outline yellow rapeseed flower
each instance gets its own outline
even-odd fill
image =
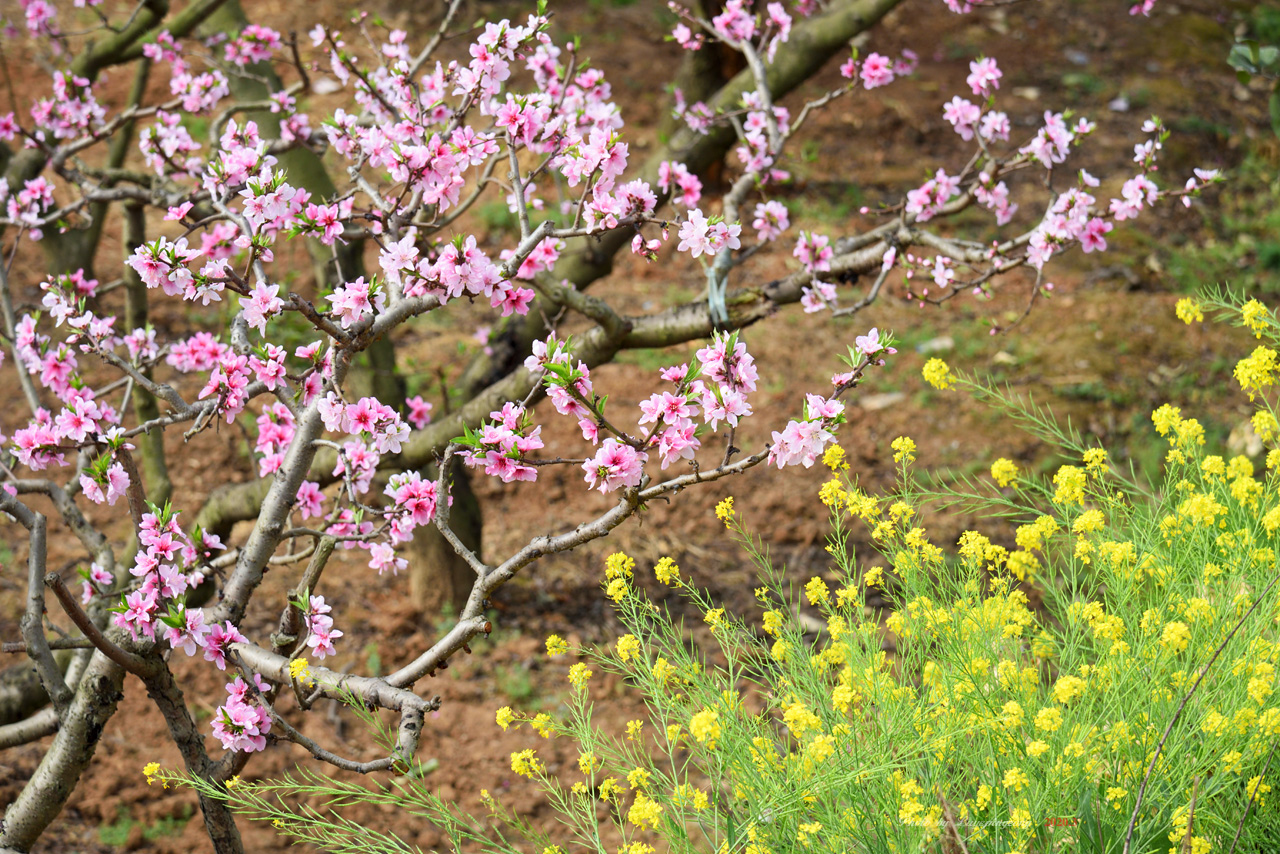
[[[543,767],[533,748],[511,753],[511,767],[513,772],[519,775],[531,778],[542,770]]]
[[[309,668],[309,661],[305,658],[296,658],[289,661],[289,672],[291,679],[305,687],[314,686],[315,682],[311,675]]]
[[[730,527],[733,518],[735,514],[733,497],[729,496],[718,503],[715,509],[716,516],[725,524],[726,528]]]
[[[891,446],[895,453],[894,460],[897,463],[910,462],[914,461],[917,448],[915,442],[909,437],[902,436],[896,438],[892,441]]]
[[[1179,621],[1170,621],[1164,627],[1161,639],[1162,646],[1171,653],[1175,654],[1181,652],[1187,648],[1190,637],[1190,630],[1186,623]]]
[[[144,765],[143,772],[147,780],[147,784],[150,785],[154,782],[161,767],[158,762],[151,762]]]
[[[550,715],[546,713],[540,713],[529,721],[531,727],[543,738],[550,738],[555,732],[554,721]]]
[[[1252,418],[1252,425],[1255,432],[1262,441],[1267,442],[1271,441],[1280,435],[1280,423],[1271,411],[1259,410]]]
[[[634,559],[621,552],[610,554],[606,560],[606,578],[610,579],[623,578],[631,578],[635,565]]]
[[[1015,481],[1019,474],[1018,466],[1012,461],[1006,458],[999,458],[993,462],[991,469],[991,475],[998,485],[1003,488],[1008,486]]]
[[[630,592],[630,588],[628,584],[627,579],[619,577],[614,579],[609,582],[606,588],[606,596],[616,603],[621,603],[627,596]]]
[[[1094,448],[1086,451],[1083,456],[1083,460],[1086,464],[1086,470],[1091,474],[1098,476],[1105,474],[1110,470],[1107,464],[1107,454],[1105,449],[1101,448]]]
[[[1045,707],[1038,711],[1035,718],[1035,725],[1037,729],[1052,733],[1056,731],[1062,724],[1062,715],[1061,710],[1056,707]]]
[[[1055,684],[1053,690],[1054,698],[1060,703],[1068,705],[1083,694],[1087,687],[1087,682],[1081,678],[1070,674],[1059,678]]]
[[[616,777],[608,777],[599,785],[599,795],[601,800],[606,801],[614,800],[625,791]]]
[[[564,654],[568,651],[568,645],[566,641],[556,634],[552,634],[546,640],[546,650],[548,655],[552,656],[556,656]]]
[[[1247,393],[1250,400],[1254,400],[1256,395],[1263,393],[1276,382],[1277,360],[1277,352],[1266,346],[1258,346],[1249,356],[1237,362],[1233,372],[1235,378],[1243,391]]]
[[[922,375],[929,384],[940,390],[946,390],[954,386],[956,379],[946,362],[938,358],[930,358],[923,367]]]
[[[1251,299],[1241,307],[1242,325],[1246,326],[1254,333],[1257,338],[1261,338],[1261,333],[1267,326],[1270,313],[1264,304],[1255,299]]]
[[[670,557],[662,557],[654,568],[655,575],[658,581],[666,585],[670,585],[678,581],[680,569]]]
[[[1179,408],[1166,403],[1152,412],[1152,422],[1160,435],[1165,436],[1182,421]]]
[[[816,577],[812,577],[806,584],[804,589],[809,601],[810,605],[828,604],[829,600],[829,589],[826,583],[823,579]]]
[[[637,767],[627,774],[627,781],[629,786],[633,789],[647,789],[652,775],[647,769]]]
[[[1073,533],[1080,534],[1086,534],[1095,532],[1101,529],[1105,523],[1105,517],[1101,510],[1092,509],[1082,513],[1077,517],[1072,526]]]
[[[576,663],[570,669],[568,678],[575,688],[581,689],[585,687],[592,675],[592,671],[583,663]]]
[[[630,823],[642,829],[647,823],[651,829],[657,829],[663,810],[662,806],[642,792],[637,794],[636,798],[628,813],[627,818]]]
[[[840,480],[835,477],[823,484],[819,492],[819,499],[826,507],[836,507],[846,503],[849,497]]]
[[[1083,504],[1085,499],[1084,490],[1086,483],[1086,472],[1078,467],[1070,465],[1062,465],[1052,479],[1056,488],[1053,501],[1060,504]]]
[[[829,468],[833,473],[840,471],[849,469],[849,464],[846,459],[846,455],[844,450],[839,444],[833,444],[825,450],[822,460],[823,464]]]
[[[496,723],[505,731],[515,719],[514,711],[508,706],[504,706],[497,710],[496,715]]]
[[[715,709],[705,708],[691,716],[689,730],[698,741],[705,744],[713,749],[722,732],[718,719],[718,713]]]
[[[638,638],[630,634],[626,634],[619,638],[616,645],[616,649],[619,659],[625,662],[639,655],[640,651],[640,643]]]
[[[1030,778],[1020,769],[1014,768],[1008,770],[1004,775],[1002,782],[1005,788],[1011,788],[1019,792],[1030,783]]]
[[[1195,322],[1203,322],[1204,316],[1201,305],[1195,300],[1189,297],[1185,297],[1178,301],[1175,308],[1175,312],[1178,319],[1189,325]]]

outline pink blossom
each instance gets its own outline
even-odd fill
[[[595,457],[583,463],[582,467],[585,473],[585,479],[590,488],[598,488],[601,493],[611,492],[623,486],[634,487],[639,485],[647,455],[637,451],[630,446],[621,443],[610,437],[603,442]]]
[[[863,61],[860,75],[866,89],[871,89],[886,85],[892,82],[894,78],[894,74],[891,60],[887,57],[873,52]]]
[[[283,308],[283,301],[277,295],[280,289],[280,285],[269,285],[260,281],[250,293],[248,297],[242,297],[240,301],[245,319],[249,326],[257,329],[261,335],[266,335],[266,324],[268,319],[278,313]]]
[[[1003,75],[994,58],[985,57],[970,62],[970,73],[966,80],[974,95],[985,97],[991,94],[994,90],[999,88],[999,81]]]

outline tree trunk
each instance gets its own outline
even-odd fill
[[[407,551],[411,601],[422,615],[459,614],[466,603],[476,578],[475,572],[434,526],[419,527]],[[480,505],[472,489],[464,466],[455,459],[451,474],[453,504],[450,510],[450,525],[461,541],[476,554],[480,552],[482,533],[482,518]],[[424,469],[423,476],[435,477],[438,469],[433,464]]]

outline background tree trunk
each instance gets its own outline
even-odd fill
[[[408,548],[410,594],[416,608],[424,613],[438,613],[442,607],[452,607],[456,614],[465,603],[476,575],[469,565],[457,554],[434,526],[418,527]],[[353,394],[376,396],[382,403],[402,410],[406,394],[406,381],[398,369],[395,346],[389,337],[375,341],[357,361],[349,382]],[[349,241],[328,247],[313,239],[307,242],[318,287],[337,284],[339,273],[347,282],[365,275],[365,241]],[[292,184],[306,188],[315,198],[330,199],[336,194],[336,188],[320,157],[308,148],[295,148],[280,157]],[[481,541],[481,513],[464,468],[459,465],[452,474],[455,498],[450,521],[464,544],[478,554]],[[207,32],[239,33],[249,22],[238,0],[231,0],[207,20]],[[257,80],[233,77],[230,82],[234,95],[240,100],[264,100],[268,88]],[[257,121],[261,138],[278,138],[280,117],[267,111],[246,112],[241,119]],[[261,64],[251,69],[266,79],[276,79],[270,65]],[[423,477],[435,478],[436,468],[432,464],[422,471]],[[213,531],[225,536],[229,531]]]

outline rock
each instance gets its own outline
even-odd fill
[[[343,88],[341,84],[329,77],[321,76],[312,78],[312,82],[311,89],[314,94],[323,96],[339,91]]]
[[[903,402],[906,398],[906,394],[901,392],[884,393],[864,395],[855,402],[859,407],[867,411],[878,411],[890,408]]]
[[[943,335],[929,340],[917,345],[916,350],[922,354],[929,354],[947,352],[955,348],[955,340],[949,335]]]
[[[1251,421],[1246,420],[1237,425],[1228,436],[1227,443],[1228,451],[1233,455],[1244,455],[1251,458],[1255,458],[1261,455],[1264,449],[1263,442],[1256,432]]]
[[[1016,365],[1018,361],[1017,357],[1006,351],[998,351],[992,358],[992,363],[999,365]]]

